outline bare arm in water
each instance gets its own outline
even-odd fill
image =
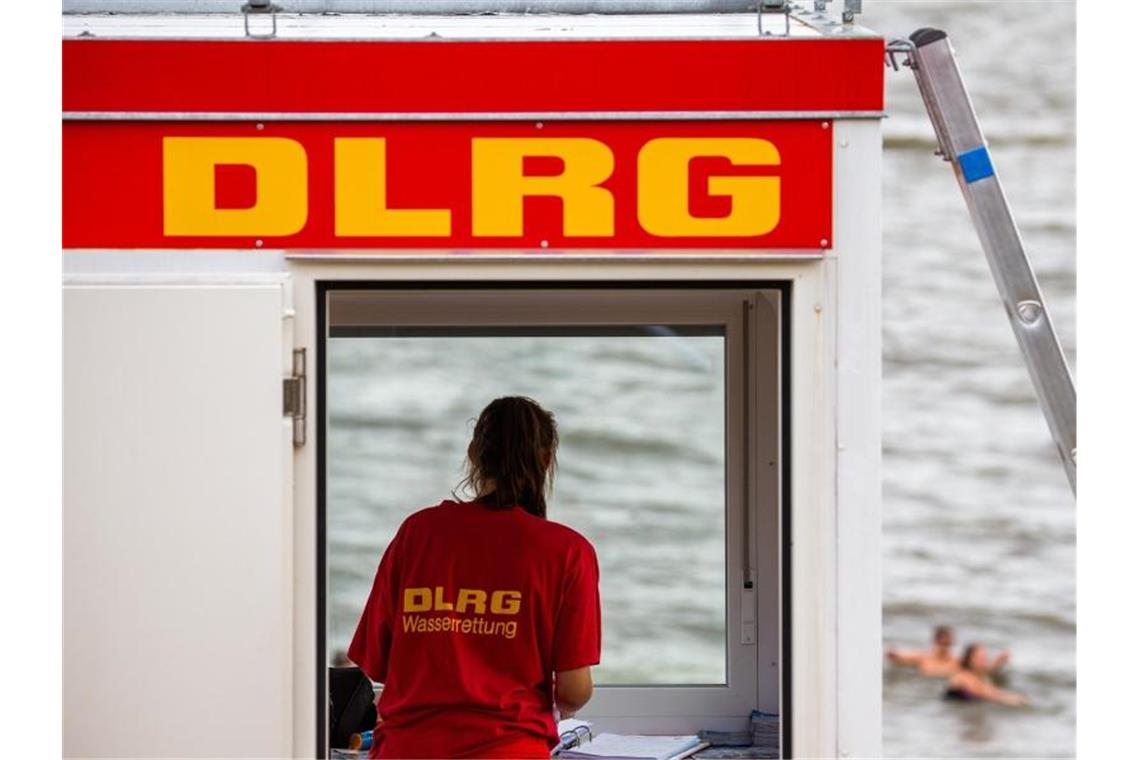
[[[925,652],[917,651],[898,650],[893,648],[889,648],[886,653],[891,662],[901,665],[910,666],[918,666],[926,654]]]
[[[989,672],[993,673],[998,671],[1005,667],[1010,658],[1010,654],[1008,650],[1004,650],[995,657],[989,668]]]
[[[920,651],[901,651],[889,648],[887,655],[891,662],[901,666],[916,668],[921,675],[929,677],[949,677],[959,670],[959,663],[952,657],[940,657],[932,653]]]
[[[987,680],[979,677],[973,673],[961,672],[952,677],[949,681],[949,687],[963,691],[975,699],[981,699],[1011,706],[1021,706],[1027,704],[1028,700],[1026,696],[1018,693],[1002,689],[994,685]]]

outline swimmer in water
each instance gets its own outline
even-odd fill
[[[952,652],[955,641],[953,627],[946,625],[939,625],[933,631],[932,649],[928,651],[902,651],[892,648],[887,650],[887,655],[891,662],[900,665],[916,668],[921,675],[929,677],[950,677],[959,670],[959,662]]]
[[[899,665],[916,668],[921,675],[928,677],[949,677],[958,672],[961,666],[959,660],[952,651],[955,643],[954,629],[947,625],[939,625],[934,629],[931,651],[902,651],[892,648],[887,650],[887,655],[891,662]],[[1009,659],[1009,651],[1003,651],[989,663],[990,675],[1005,666]]]
[[[990,675],[994,668],[994,662],[990,661],[985,647],[979,644],[973,643],[966,647],[960,662],[960,669],[950,677],[944,696],[948,699],[967,701],[983,700],[1013,706],[1023,706],[1029,701],[1025,695],[1002,689],[994,685]]]

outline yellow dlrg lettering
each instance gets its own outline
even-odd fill
[[[615,166],[612,150],[600,141],[589,138],[473,138],[472,145],[472,234],[481,237],[519,237],[523,235],[523,199],[529,196],[552,196],[562,199],[563,217],[563,234],[569,237],[596,236],[612,236],[614,229],[614,200],[610,191],[599,185],[610,177]],[[556,176],[526,176],[523,167],[525,157],[556,157],[564,161],[564,170]]]
[[[283,138],[164,137],[163,142],[163,229],[166,236],[287,236],[299,232],[307,223],[307,157],[303,146],[295,140]],[[238,209],[216,208],[215,167],[219,165],[245,165],[253,168],[256,176],[256,199],[253,207]]]
[[[708,179],[707,191],[711,195],[728,196],[731,200],[731,212],[725,217],[694,217],[689,208],[689,166],[692,159],[698,157],[727,157],[734,165],[753,166],[780,165],[780,153],[770,141],[756,138],[658,138],[645,143],[638,155],[638,219],[645,232],[662,237],[746,237],[766,234],[776,227],[780,218],[780,181],[778,177],[740,176],[713,176]]]
[[[339,138],[334,140],[335,179],[334,183],[335,235],[345,237],[370,237],[397,236],[420,237],[444,237],[451,234],[451,211],[447,209],[394,209],[387,206],[386,142],[385,138]]]
[[[431,587],[410,587],[403,590],[403,612],[454,611],[458,613],[471,612],[482,615],[487,612],[488,591],[464,588],[459,589],[454,602],[448,600],[444,586]],[[521,592],[513,590],[497,590],[490,593],[490,613],[513,615],[520,612],[522,596]]]

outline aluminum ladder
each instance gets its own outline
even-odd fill
[[[942,30],[923,28],[904,40],[895,40],[887,46],[888,62],[897,69],[895,55],[904,55],[903,64],[912,69],[936,134],[941,157],[952,164],[996,285],[1074,494],[1076,490],[1076,392],[1072,375],[1054,329],[1017,226],[988,151],[978,118],[968,95],[948,37]]]

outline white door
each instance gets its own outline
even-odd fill
[[[282,412],[282,381],[290,364],[289,284],[285,279],[203,284],[68,282],[64,295],[64,750],[67,757],[284,757],[292,754],[292,426]]]

